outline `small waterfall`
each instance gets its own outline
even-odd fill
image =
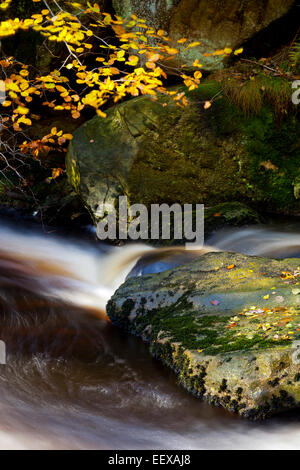
[[[122,332],[108,321],[105,311],[107,301],[115,290],[128,276],[141,275],[163,271],[187,262],[210,251],[227,250],[273,257],[300,256],[300,232],[263,227],[219,231],[208,240],[210,246],[192,251],[179,247],[154,249],[148,246],[130,244],[123,247],[111,247],[98,243],[88,243],[51,235],[38,234],[32,230],[20,230],[19,226],[15,227],[4,226],[0,227],[0,338],[7,344],[7,365],[0,365],[0,449],[176,449],[269,448],[286,449],[299,447],[300,426],[298,413],[271,419],[263,424],[243,421],[221,409],[214,408],[188,395],[177,385],[175,376],[160,364],[152,360],[146,346],[138,339]]]

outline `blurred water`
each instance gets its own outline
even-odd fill
[[[107,321],[104,307],[112,293],[130,272],[141,275],[166,269],[188,261],[202,252],[186,253],[182,249],[157,251],[147,247],[133,245],[121,248],[115,248],[40,234],[3,225],[0,229],[0,338],[7,343],[7,365],[0,365],[0,449],[221,449],[225,448],[262,449],[300,449],[300,413],[295,412],[271,419],[263,423],[254,423],[243,420],[221,409],[212,407],[189,395],[178,386],[174,374],[152,358],[142,341],[123,333]],[[269,256],[300,256],[300,237],[298,229],[256,227],[245,229],[234,229],[216,233],[208,243],[222,249]]]

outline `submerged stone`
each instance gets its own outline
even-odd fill
[[[297,347],[300,343],[300,298],[298,286],[300,259],[279,260],[254,257],[231,253],[208,253],[200,258],[177,268],[160,273],[128,279],[117,291],[107,305],[107,312],[113,323],[138,336],[149,343],[151,353],[175,371],[181,384],[190,392],[214,404],[218,404],[245,417],[262,418],[286,409],[297,407],[300,403],[300,364]]]

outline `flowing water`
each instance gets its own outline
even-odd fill
[[[106,319],[105,304],[113,292],[128,275],[141,275],[164,270],[202,255],[181,250],[156,250],[136,245],[120,248],[113,248],[90,242],[79,242],[49,234],[41,234],[32,229],[27,230],[20,224],[14,226],[2,223],[0,230],[0,339],[7,343],[7,364],[0,367],[0,449],[211,449],[234,448],[279,449],[300,448],[300,412],[294,412],[259,423],[245,421],[219,408],[215,408],[189,395],[177,385],[175,375],[152,358],[143,342],[122,332]],[[286,224],[278,227],[258,227],[217,232],[208,243],[220,249],[277,257],[300,256],[300,227]]]

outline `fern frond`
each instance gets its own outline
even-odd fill
[[[290,57],[291,61],[295,64],[299,64],[300,62],[300,40],[296,42],[295,43],[291,48]]]

